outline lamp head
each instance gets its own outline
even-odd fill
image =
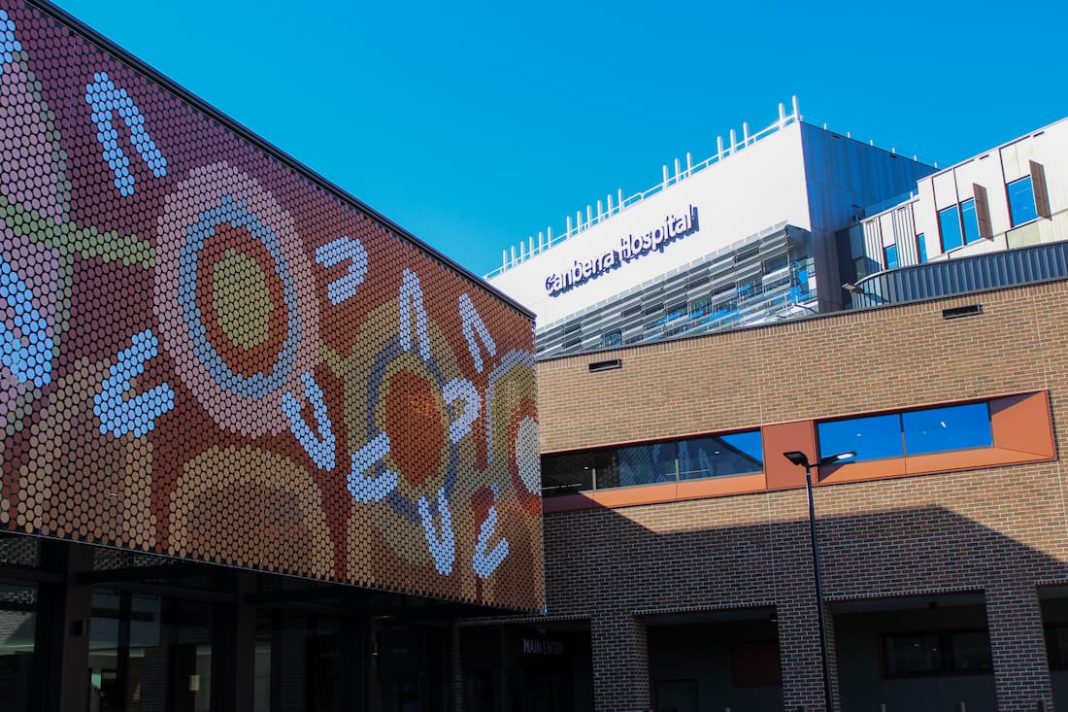
[[[807,455],[805,453],[798,451],[792,451],[783,453],[786,458],[793,464],[808,468],[810,465]]]
[[[825,457],[820,459],[818,466],[822,467],[828,465],[837,463],[854,458],[857,453],[853,451],[850,451]]]

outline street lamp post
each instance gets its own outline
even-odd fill
[[[833,701],[829,671],[827,640],[823,600],[820,559],[813,491],[812,469],[818,473],[821,467],[855,457],[856,452],[847,452],[822,458],[815,463],[811,463],[805,453],[797,451],[782,453],[791,463],[805,467],[808,502],[809,522],[815,584],[821,658],[821,668],[824,686],[825,708],[828,712],[834,712]]]

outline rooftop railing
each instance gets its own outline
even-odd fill
[[[720,162],[751,145],[789,126],[802,120],[796,95],[791,101],[791,112],[787,114],[785,104],[779,103],[779,117],[776,122],[754,133],[750,133],[748,122],[743,124],[740,138],[734,129],[730,130],[727,142],[721,136],[717,137],[717,152],[694,164],[691,153],[687,153],[684,160],[675,158],[671,167],[667,164],[662,165],[662,180],[648,189],[624,197],[621,189],[603,199],[587,205],[584,211],[576,211],[574,218],[567,215],[564,232],[555,235],[551,227],[502,252],[502,265],[484,276],[491,279],[544,251],[581,233],[630,207],[651,197],[703,170]]]

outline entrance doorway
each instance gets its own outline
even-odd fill
[[[209,712],[211,697],[211,610],[208,604],[126,591],[98,591],[93,594],[87,676],[89,687],[88,712],[139,712],[153,710],[172,712]]]
[[[759,608],[657,616],[646,618],[651,678],[655,712],[721,712],[728,708],[733,712],[776,712],[782,709],[782,701],[777,622],[773,608]]]

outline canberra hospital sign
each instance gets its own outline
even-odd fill
[[[550,274],[545,279],[545,289],[549,296],[556,297],[574,288],[654,252],[661,252],[674,242],[699,231],[698,208],[691,204],[682,216],[667,215],[662,223],[644,233],[630,233],[619,239],[619,249],[609,249],[586,260],[574,260],[571,266],[564,271]]]

